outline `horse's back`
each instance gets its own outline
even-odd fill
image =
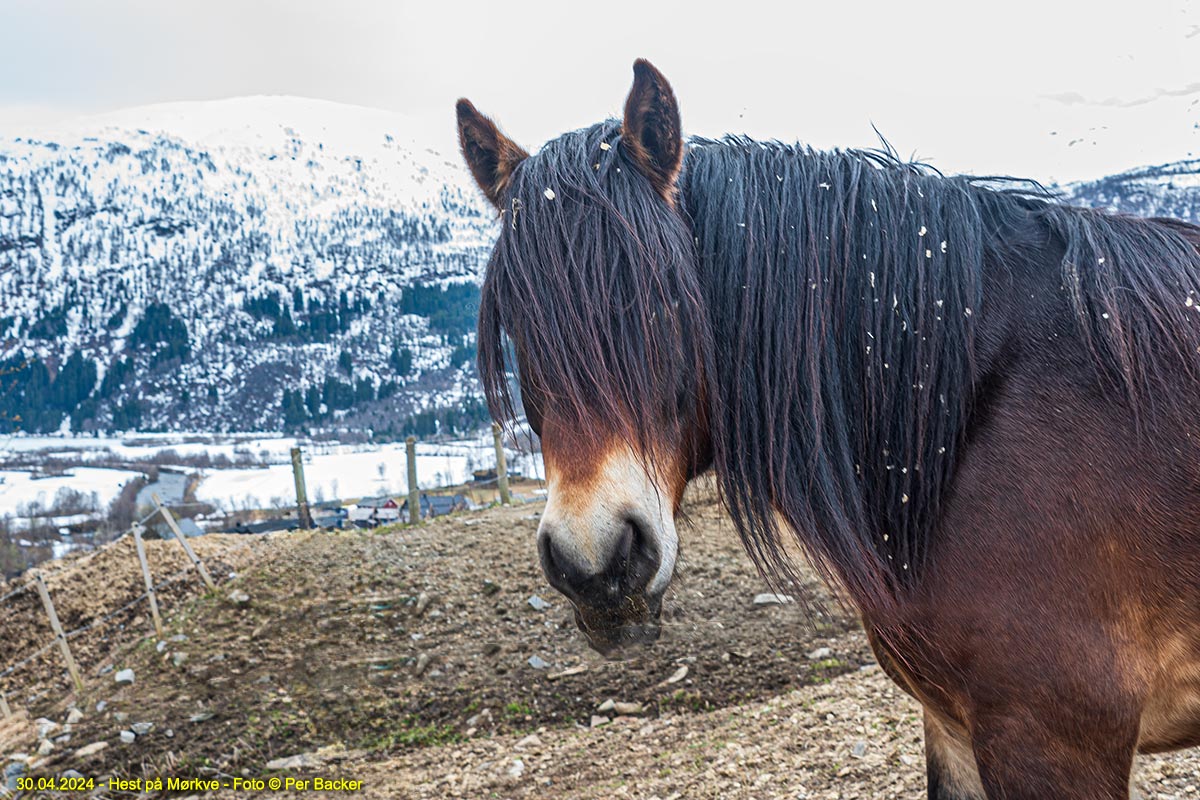
[[[1026,697],[1039,714],[1058,707],[1067,726],[1080,711],[1109,719],[1108,735],[1134,728],[1139,750],[1155,751],[1200,745],[1200,413],[1200,384],[1185,372],[1155,375],[1156,385],[1137,401],[1113,389],[1081,342],[1055,276],[1042,274],[999,279],[1009,291],[982,338],[987,353],[965,446],[930,552],[905,646],[911,682],[921,699],[966,726],[1001,698]],[[1105,735],[1105,724],[1096,724],[1096,735]]]

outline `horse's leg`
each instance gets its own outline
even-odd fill
[[[973,745],[981,781],[988,800],[1128,800],[1130,796],[1130,777],[1138,734],[1138,726],[1078,715],[1074,720],[1047,720],[1045,710],[1009,709],[1000,715],[979,714],[975,720]],[[1072,727],[1061,727],[1065,721]]]
[[[971,744],[963,732],[944,724],[927,710],[924,715],[924,727],[928,793],[929,800],[987,800],[980,778]]]

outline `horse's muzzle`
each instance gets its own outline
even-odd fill
[[[653,644],[659,637],[662,631],[660,622],[662,603],[661,597],[653,598],[642,595],[626,598],[626,602],[617,607],[598,609],[575,606],[575,618],[577,626],[587,639],[590,647],[606,657],[615,657],[636,646]]]

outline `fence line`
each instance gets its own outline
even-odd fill
[[[54,637],[49,643],[17,662],[11,664],[0,672],[0,678],[5,678],[36,660],[57,646],[65,647],[68,641],[90,631],[101,628],[115,618],[126,613],[150,597],[152,591],[156,592],[165,587],[184,579],[196,565],[191,564],[154,584],[140,595],[122,606],[110,612],[70,631],[62,631],[61,625],[57,626]],[[247,549],[266,541],[261,537],[256,537],[240,545],[224,549],[214,557],[222,558]],[[82,690],[77,671],[72,670],[74,663],[73,658],[69,663],[76,688]],[[27,590],[43,578],[39,573],[34,581],[21,587],[22,591]],[[0,698],[5,709],[8,705],[4,698],[8,693],[0,690]],[[7,599],[22,592],[12,592],[0,600]],[[51,626],[53,630],[57,621],[56,616]]]
[[[142,571],[153,622],[156,634],[159,638],[163,638],[163,629],[157,601],[156,593],[142,538],[142,525],[135,525],[132,530],[139,563]]]
[[[215,591],[215,585],[207,569],[194,552],[170,511],[162,502],[157,493],[152,493],[151,497],[161,515],[177,539],[192,563],[197,569],[209,591]]]
[[[194,552],[170,511],[156,494],[151,494],[155,508],[143,518],[134,522],[129,532],[133,537],[146,590],[128,603],[71,631],[64,631],[53,604],[46,581],[66,571],[69,567],[64,564],[49,572],[40,568],[34,572],[34,580],[23,583],[0,597],[0,605],[36,587],[48,618],[54,638],[47,644],[24,658],[0,670],[0,678],[5,678],[28,665],[57,646],[61,651],[76,690],[82,692],[84,687],[78,668],[70,649],[69,641],[87,632],[98,629],[148,599],[156,636],[161,639],[163,631],[157,600],[157,591],[182,579],[193,569],[199,573],[209,591],[216,591],[216,585],[203,561]],[[141,528],[156,515],[160,515],[179,541],[190,563],[174,574],[155,583],[149,566],[141,536]],[[493,479],[500,490],[502,502],[507,502],[507,481],[505,457],[499,435],[494,432],[497,478]],[[407,442],[410,476],[410,490],[415,489],[415,440],[410,436]],[[265,537],[255,537],[244,544],[223,550],[217,557],[224,557],[266,541]],[[0,687],[0,714],[7,719],[11,714],[5,691]],[[297,478],[297,500],[303,510],[306,498]],[[70,567],[79,567],[84,561],[75,561]],[[299,455],[298,449],[293,454],[293,464]]]
[[[29,584],[22,584],[12,591],[0,597],[0,604],[29,590]]]
[[[63,630],[44,579],[39,571],[35,576],[36,585],[42,602],[49,619],[50,625],[60,649],[77,692],[82,693],[84,687],[77,665],[74,659],[66,636]]]

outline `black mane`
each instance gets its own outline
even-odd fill
[[[791,529],[818,568],[845,586],[860,603],[881,609],[918,575],[968,431],[978,374],[976,334],[990,307],[984,290],[986,270],[1022,259],[1045,260],[1060,249],[1062,284],[1083,346],[1104,378],[1131,400],[1152,396],[1167,370],[1194,372],[1200,328],[1200,267],[1195,228],[1062,206],[1034,193],[935,172],[876,151],[823,151],[739,138],[692,141],[682,170],[679,212],[667,208],[621,152],[618,123],[608,122],[559,138],[518,168],[484,287],[480,321],[480,368],[493,415],[510,415],[503,336],[507,332],[523,357],[523,377],[574,423],[596,422],[645,442],[685,386],[691,402],[704,402],[722,495],[749,553],[765,575],[792,575],[782,530]]]

